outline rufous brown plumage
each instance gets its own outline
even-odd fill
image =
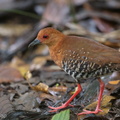
[[[102,98],[102,94],[104,89],[104,84],[101,80],[100,78],[101,76],[109,74],[115,71],[120,71],[120,53],[116,50],[109,47],[103,45],[93,40],[82,37],[73,36],[69,36],[65,35],[57,30],[53,28],[45,28],[41,30],[40,31],[36,39],[30,45],[30,46],[33,45],[40,43],[46,44],[49,48],[50,54],[55,63],[59,66],[67,73],[73,77],[78,84],[78,88],[77,90],[66,103],[59,107],[50,107],[51,109],[55,109],[52,111],[58,111],[56,110],[64,108],[70,105],[69,103],[73,100],[76,95],[79,94],[82,89],[79,83],[84,81],[89,78],[96,78],[99,80],[100,84],[100,92],[98,98],[98,103],[96,108],[95,111],[85,111],[81,113],[78,114],[78,115],[94,113],[97,113],[102,110],[100,110],[100,102]]]

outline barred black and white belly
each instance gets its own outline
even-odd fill
[[[73,78],[77,80],[91,78],[95,77],[99,77],[113,72],[113,71],[117,71],[117,69],[111,69],[109,68],[113,65],[111,64],[106,64],[103,66],[99,65],[95,63],[90,62],[82,60],[78,60],[71,59],[67,60],[62,61],[62,66],[63,70],[73,77]]]

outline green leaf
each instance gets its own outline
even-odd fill
[[[70,110],[69,109],[67,110],[61,111],[61,112],[54,115],[51,120],[69,120],[70,118]]]

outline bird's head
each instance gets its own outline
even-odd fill
[[[48,27],[50,28],[45,28],[39,31],[39,32],[36,39],[28,45],[31,46],[33,46],[40,43],[46,44],[49,48],[50,47],[56,44],[61,40],[64,35],[60,32],[57,30],[53,28],[52,28]]]

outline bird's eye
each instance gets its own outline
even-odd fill
[[[48,38],[48,35],[43,35],[43,38]]]

